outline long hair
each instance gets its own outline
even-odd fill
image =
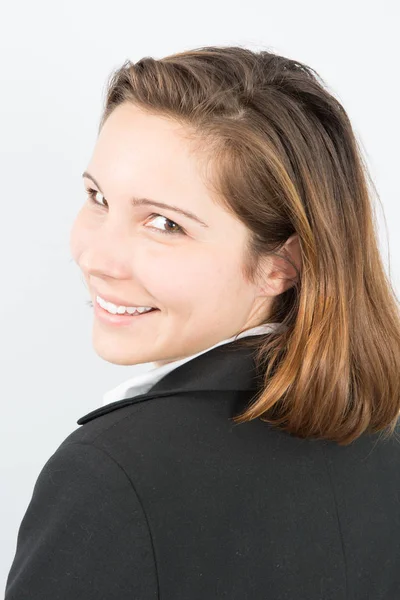
[[[243,276],[252,283],[259,275],[260,258],[277,254],[290,235],[297,233],[301,250],[301,269],[289,289],[274,298],[272,310],[265,323],[280,322],[283,326],[272,333],[241,339],[234,343],[254,347],[256,366],[261,382],[260,388],[242,413],[232,418],[238,424],[258,418],[299,437],[334,440],[341,445],[349,444],[364,432],[381,432],[386,438],[394,434],[400,410],[400,319],[398,300],[384,269],[378,248],[376,222],[372,200],[374,194],[379,199],[348,117],[342,105],[329,91],[316,71],[301,62],[264,50],[256,52],[239,46],[223,47],[212,46],[185,51],[159,59],[145,57],[134,63],[128,60],[109,76],[99,131],[116,106],[126,102],[132,103],[150,114],[168,117],[185,126],[187,138],[209,167],[207,181],[221,204],[237,216],[249,231],[249,242],[245,250]]]

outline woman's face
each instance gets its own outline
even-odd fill
[[[117,326],[103,321],[94,311],[93,343],[96,353],[108,362],[125,365],[153,362],[158,366],[197,353],[239,332],[259,324],[268,313],[271,299],[259,289],[244,280],[241,271],[247,228],[213,200],[200,175],[200,165],[183,136],[183,127],[166,118],[148,115],[133,105],[126,103],[117,107],[105,123],[99,135],[86,172],[96,180],[97,184],[86,174],[83,179],[84,187],[95,189],[93,204],[88,196],[77,216],[71,229],[70,247],[73,258],[82,271],[94,306],[97,294],[106,300],[121,299],[126,306],[152,306],[159,310],[140,316],[126,317],[127,325]],[[146,204],[134,206],[133,197],[172,205],[195,215],[202,223],[169,208]]]

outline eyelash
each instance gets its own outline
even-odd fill
[[[152,227],[150,228],[161,234],[174,235],[184,235],[185,231],[183,227],[163,215],[156,213],[150,215],[151,219],[153,217],[159,216],[176,225],[180,229],[173,231],[165,231]],[[90,202],[96,206],[102,207],[102,205],[94,199],[95,194],[99,193],[98,191],[91,188],[85,188],[89,198]]]

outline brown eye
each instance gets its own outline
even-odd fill
[[[150,218],[156,218],[158,217],[165,220],[167,223],[175,225],[175,229],[171,230],[164,230],[152,227],[150,227],[150,229],[154,229],[160,233],[167,234],[184,234],[184,229],[176,223],[170,219],[162,215],[155,213],[156,214],[152,214]]]

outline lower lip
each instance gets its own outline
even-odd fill
[[[152,315],[160,311],[157,309],[143,313],[136,313],[133,315],[128,315],[112,314],[107,311],[100,306],[97,302],[94,302],[94,312],[96,317],[101,321],[107,324],[117,326],[131,326],[140,322],[144,321]]]

